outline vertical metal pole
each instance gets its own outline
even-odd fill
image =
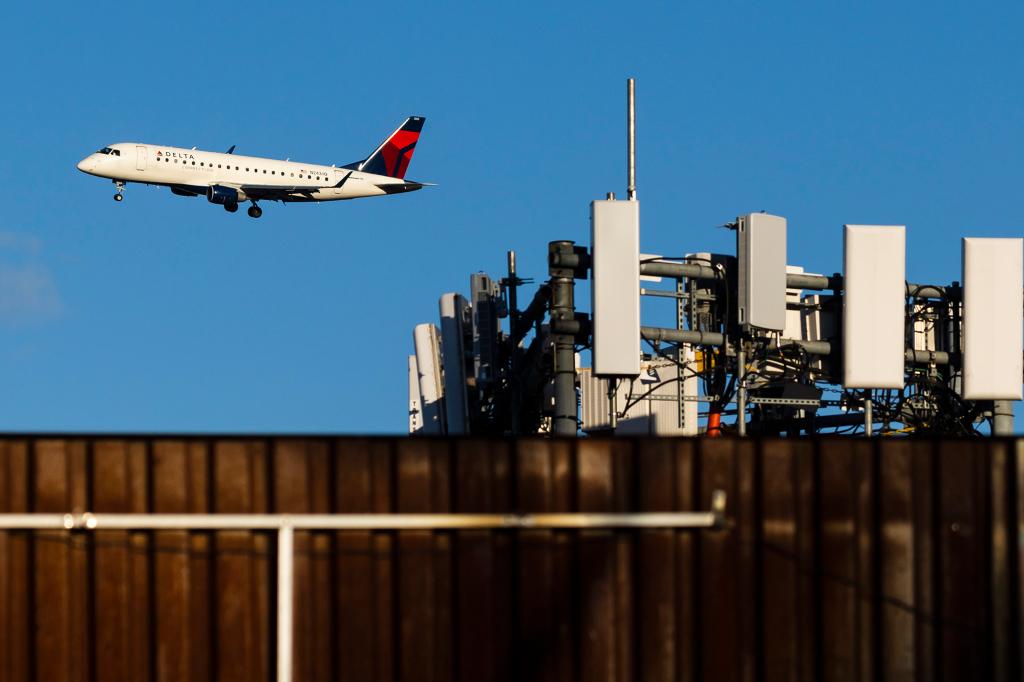
[[[993,423],[992,436],[1010,436],[1014,434],[1014,408],[1013,401],[1007,400],[996,400],[993,404]]]
[[[627,200],[636,200],[635,155],[635,82],[633,78],[627,79],[627,125],[628,129],[627,136],[627,175],[628,179],[627,190]]]
[[[293,636],[293,527],[285,521],[278,530],[278,544],[277,621],[277,682],[292,682]]]
[[[519,431],[521,406],[520,392],[519,361],[518,347],[511,347],[509,357],[509,369],[510,415],[509,432],[513,435],[517,435]],[[508,297],[509,334],[513,339],[518,338],[517,334],[519,322],[518,318],[517,295],[518,279],[516,269],[516,252],[510,249],[507,253],[508,275],[506,282]]]
[[[561,436],[577,436],[577,406],[574,338],[572,334],[557,333],[551,335],[554,348],[554,386],[555,398],[553,422],[553,434]],[[555,241],[549,243],[549,268],[551,293],[550,316],[553,327],[557,321],[569,322],[575,319],[574,296],[574,274],[571,268],[552,266],[550,258],[555,254],[572,255],[574,242],[570,241]]]
[[[677,384],[677,407],[678,427],[681,429],[687,426],[685,418],[685,382],[683,366],[684,356],[684,344],[676,344],[676,369],[678,378]],[[685,307],[682,296],[684,292],[682,278],[677,278],[676,283],[676,312],[677,316],[676,329],[682,331],[684,327]]]
[[[614,431],[617,427],[617,391],[619,379],[610,376],[607,380],[608,384],[609,416],[609,420],[610,428]],[[627,405],[628,403],[628,395],[627,397]]]
[[[865,428],[865,435],[869,437],[873,436],[873,408],[871,395],[871,391],[869,389],[866,393],[864,406]]]
[[[739,436],[746,436],[746,407],[747,397],[745,383],[745,374],[746,356],[742,341],[738,344],[737,357],[737,428]]]
[[[511,250],[507,252],[508,273],[507,286],[508,287],[509,323],[510,335],[514,338],[516,334],[518,322],[517,293],[518,280],[516,269],[516,255],[515,251]]]

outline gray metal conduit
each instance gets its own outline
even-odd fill
[[[720,333],[652,327],[641,327],[640,333],[642,338],[649,341],[664,341],[676,343],[685,343],[697,345],[720,346],[724,344],[724,335]],[[929,351],[910,349],[905,350],[905,361],[914,364],[926,364],[946,365],[950,363],[950,353],[942,351]],[[832,351],[832,344],[827,341],[807,341],[796,339],[780,339],[780,347],[798,347],[813,355],[830,355]]]
[[[700,345],[720,346],[724,344],[724,335],[720,333],[652,327],[641,327],[641,337],[649,341],[666,341],[678,343],[686,343]]]
[[[928,364],[945,365],[950,364],[950,353],[942,351],[929,351],[910,349],[905,349],[905,361],[914,364]],[[832,351],[832,344],[827,341],[806,341],[794,339],[781,339],[782,347],[789,346],[801,347],[805,352],[814,355],[829,355]]]
[[[679,278],[712,279],[721,277],[722,273],[714,268],[706,265],[682,263],[658,262],[640,262],[640,274],[647,275]],[[838,273],[830,276],[796,273],[787,273],[786,278],[787,288],[815,290],[842,290],[843,278]],[[906,282],[906,296],[924,299],[931,298],[944,298],[958,295],[958,290],[936,285],[919,284]]]

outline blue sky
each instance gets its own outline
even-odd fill
[[[745,212],[763,209],[789,218],[789,261],[817,272],[840,271],[842,223],[907,224],[909,279],[943,283],[959,278],[960,236],[1019,236],[1024,226],[1019,207],[1024,142],[1020,3],[936,4],[638,3],[435,4],[317,3],[287,10],[284,4],[97,3],[14,3],[0,28],[5,77],[0,172],[7,195],[0,223],[0,421],[1,430],[400,432],[406,427],[406,364],[414,323],[435,320],[441,292],[467,289],[471,271],[501,275],[507,249],[518,251],[521,275],[543,279],[548,240],[588,240],[588,201],[624,188],[624,79],[638,79],[638,175],[643,251],[671,254],[700,250],[732,252],[731,234],[713,227]],[[408,114],[428,117],[408,177],[440,186],[408,195],[317,206],[267,204],[259,221],[157,188],[129,186],[123,204],[113,203],[110,183],[78,173],[74,164],[90,151],[118,140],[189,146],[331,164],[361,159]]]

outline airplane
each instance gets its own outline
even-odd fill
[[[259,218],[263,213],[257,201],[306,202],[333,201],[416,191],[430,184],[405,180],[405,175],[425,120],[422,116],[411,116],[364,160],[341,166],[327,166],[236,155],[234,144],[224,153],[130,142],[112,144],[89,155],[77,164],[78,170],[91,175],[111,179],[116,187],[115,201],[121,202],[127,182],[169,187],[173,194],[187,197],[206,196],[209,202],[220,205],[228,212],[235,213],[242,202],[252,202],[247,212],[250,217]]]

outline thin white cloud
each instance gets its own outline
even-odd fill
[[[41,241],[35,236],[0,229],[0,323],[11,326],[40,323],[59,318],[63,311],[63,303],[51,271],[38,259],[43,247]]]

